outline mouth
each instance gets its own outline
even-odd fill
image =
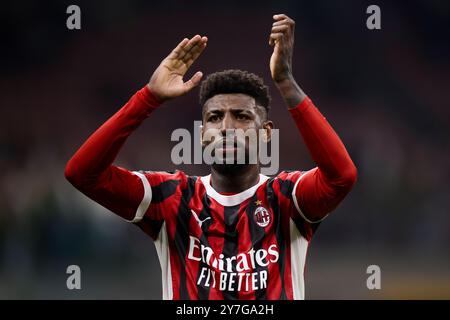
[[[215,147],[214,149],[219,152],[227,153],[232,152],[236,152],[240,149],[243,149],[245,146],[242,142],[237,139],[226,139],[224,138],[219,140],[215,143]]]
[[[216,150],[220,153],[234,153],[238,151],[238,148],[236,147],[218,147]]]

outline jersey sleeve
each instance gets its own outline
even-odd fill
[[[280,201],[283,208],[294,222],[297,228],[306,239],[310,240],[320,223],[335,209],[348,193],[348,189],[331,184],[321,172],[319,168],[317,167],[307,171],[283,171],[277,177],[279,194],[282,200]],[[321,217],[316,220],[310,217]]]
[[[297,183],[306,172],[298,171],[281,171],[275,179],[273,186],[274,191],[278,198],[279,205],[283,214],[288,216],[294,223],[296,227],[305,239],[310,241],[321,221],[312,221],[308,219],[300,208],[298,200],[296,196],[298,184]]]
[[[111,117],[88,138],[67,163],[64,174],[67,180],[77,189],[91,199],[128,221],[137,223],[142,220],[150,205],[151,195],[151,186],[145,174],[131,171],[113,164],[121,148],[127,139],[156,108],[160,105],[160,101],[154,96],[149,88],[146,86],[134,94],[124,106]]]
[[[144,192],[135,216],[131,222],[136,223],[141,229],[155,240],[157,238],[162,225],[166,220],[176,215],[182,199],[182,190],[186,187],[187,181],[187,177],[183,171],[169,172],[140,171],[135,173],[141,179]]]
[[[289,110],[294,121],[309,152],[317,167],[305,172],[296,171],[282,174],[284,180],[288,182],[289,196],[295,209],[293,217],[304,225],[316,225],[324,219],[331,211],[335,209],[350,191],[356,182],[357,178],[357,170],[344,145],[335,131],[310,99],[306,97],[298,106]]]

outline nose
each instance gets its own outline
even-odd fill
[[[221,126],[221,132],[222,136],[226,136],[226,130],[234,129],[233,119],[232,118],[229,114],[225,114],[222,121]]]

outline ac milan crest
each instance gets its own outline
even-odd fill
[[[261,227],[267,227],[270,223],[271,219],[270,214],[267,209],[261,206],[260,206],[258,207],[257,207],[254,213],[254,221]]]

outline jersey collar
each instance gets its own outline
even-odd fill
[[[260,186],[270,178],[262,174],[259,175],[259,182],[255,185],[237,194],[231,195],[223,195],[219,193],[212,187],[210,182],[211,178],[211,174],[200,178],[202,182],[205,187],[207,195],[215,200],[223,206],[233,206],[237,205],[241,203],[245,200],[253,196],[259,186]]]

